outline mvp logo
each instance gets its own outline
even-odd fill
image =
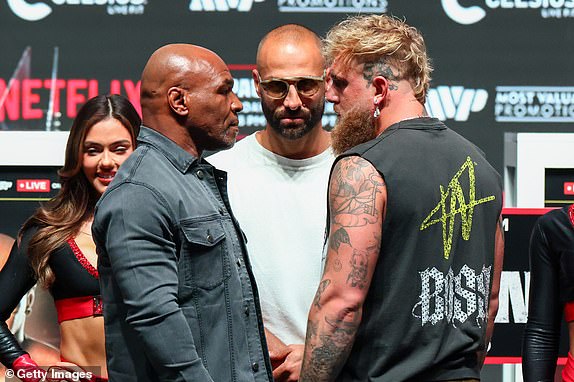
[[[478,112],[484,109],[488,98],[488,92],[483,89],[466,89],[461,86],[438,86],[437,88],[429,89],[426,105],[427,110],[432,116],[441,120],[452,119],[456,121],[467,121],[471,112]]]
[[[265,0],[191,0],[189,6],[189,11],[212,11],[227,12],[233,9],[242,12],[246,12],[250,11],[254,2],[262,2]]]
[[[17,192],[50,192],[50,180],[44,179],[21,179],[17,181]]]
[[[445,190],[444,186],[440,184],[441,199],[437,205],[429,214],[420,226],[420,230],[422,231],[437,223],[441,223],[444,249],[444,258],[449,260],[454,232],[454,225],[456,217],[459,213],[462,221],[462,239],[468,241],[470,238],[474,208],[480,204],[495,200],[495,196],[490,196],[477,200],[476,197],[474,163],[469,156],[460,169],[453,177]],[[460,181],[465,172],[467,172],[469,189],[466,196]]]

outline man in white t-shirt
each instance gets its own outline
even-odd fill
[[[257,69],[252,70],[255,85],[267,123],[265,129],[246,137],[229,150],[213,154],[207,160],[216,167],[228,172],[228,192],[233,211],[246,235],[249,255],[258,287],[269,349],[276,381],[296,381],[299,377],[308,313],[321,277],[321,257],[326,219],[326,198],[329,173],[334,157],[330,145],[330,133],[324,130],[321,123],[324,107],[325,83],[325,63],[321,53],[321,41],[315,33],[300,25],[289,24],[274,29],[261,40],[257,54]]]

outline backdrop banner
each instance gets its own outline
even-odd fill
[[[564,0],[229,0],[0,0],[0,130],[68,130],[78,109],[86,99],[99,93],[118,93],[128,96],[137,106],[140,74],[147,59],[154,50],[167,43],[182,42],[198,44],[214,50],[229,64],[236,80],[236,89],[245,105],[241,120],[244,135],[263,127],[264,121],[251,80],[258,42],[265,33],[284,23],[302,23],[322,36],[330,27],[349,15],[371,13],[388,13],[404,19],[423,32],[435,69],[427,103],[429,112],[478,145],[501,173],[503,165],[503,132],[536,131],[574,131],[574,86],[571,65],[574,49],[574,0]],[[335,116],[329,108],[325,118],[327,128],[333,125]]]

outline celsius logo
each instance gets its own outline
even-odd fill
[[[107,6],[107,13],[110,15],[130,15],[143,14],[144,6],[148,0],[51,0],[50,2],[56,6],[65,5],[69,6],[73,5],[90,6]],[[7,4],[14,14],[23,19],[29,21],[37,21],[43,19],[52,13],[52,7],[46,2],[40,2],[32,4],[25,0],[7,0]]]
[[[464,7],[459,4],[457,0],[441,0],[442,5],[445,12],[451,19],[459,23],[464,25],[473,24],[479,21],[485,17],[486,13],[483,9],[478,6]]]
[[[485,107],[488,97],[488,92],[483,89],[466,89],[461,86],[439,86],[429,90],[427,97],[426,108],[430,115],[441,120],[452,119],[456,121],[467,121],[471,112],[479,112]]]
[[[542,18],[565,18],[574,17],[574,0],[482,0],[485,6],[491,9],[540,9]],[[459,0],[440,0],[446,14],[453,20],[461,24],[466,25],[477,23],[486,16],[486,11],[481,7],[476,5],[474,6],[465,7],[459,4]]]
[[[265,0],[191,0],[189,6],[189,11],[212,11],[227,12],[233,9],[242,12],[247,12],[251,10],[253,3],[262,2]]]

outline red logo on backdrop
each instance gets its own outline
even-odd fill
[[[564,182],[564,195],[574,195],[574,182]]]
[[[50,192],[50,180],[46,179],[20,179],[16,181],[17,185],[17,192]]]

